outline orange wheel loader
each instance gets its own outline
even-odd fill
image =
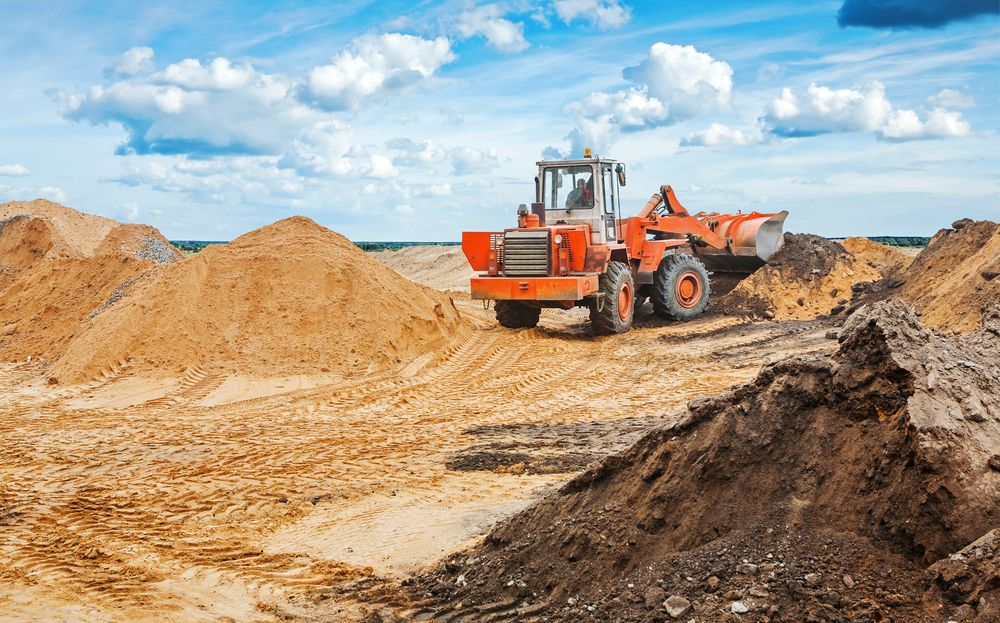
[[[535,327],[542,308],[589,307],[594,334],[624,333],[631,328],[637,304],[649,299],[660,317],[678,320],[692,319],[706,310],[711,292],[710,276],[715,273],[750,273],[766,263],[783,244],[782,228],[787,213],[688,214],[668,184],[661,187],[634,217],[620,218],[619,191],[626,183],[625,164],[591,155],[589,148],[581,160],[539,161],[534,203],[518,207],[518,226],[499,232],[463,232],[462,248],[471,265],[479,274],[470,280],[471,298],[493,302],[498,323],[509,328]]]

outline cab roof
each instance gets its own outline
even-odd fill
[[[596,163],[618,163],[619,161],[613,159],[600,157],[591,157],[593,158],[588,158],[569,160],[542,160],[536,162],[536,166],[586,165],[590,165]]]

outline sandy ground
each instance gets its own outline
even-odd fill
[[[546,311],[537,330],[503,330],[479,304],[459,297],[457,306],[474,328],[463,341],[362,380],[347,382],[325,375],[274,378],[224,377],[194,368],[178,378],[152,379],[116,375],[84,385],[48,387],[40,370],[27,362],[0,368],[0,558],[0,621],[207,621],[354,620],[372,603],[397,603],[396,581],[480,537],[494,522],[527,506],[604,454],[624,448],[687,401],[750,380],[767,359],[833,346],[820,323],[750,323],[712,315],[682,325],[654,320],[648,306],[641,311],[636,329],[627,335],[594,339],[581,312]]]

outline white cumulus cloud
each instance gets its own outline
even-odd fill
[[[649,94],[663,102],[668,108],[671,117],[677,120],[728,106],[731,98],[733,69],[728,63],[716,59],[690,45],[682,46],[659,42],[651,46],[648,57],[637,66],[627,68],[622,72],[625,78],[639,84],[647,85]]]
[[[402,90],[433,75],[444,65],[455,59],[448,38],[426,39],[406,34],[390,33],[379,36],[366,36],[355,40],[349,48],[340,52],[327,64],[315,67],[309,72],[307,84],[309,93],[317,104],[328,110],[353,110],[358,108],[368,99],[382,97]]]
[[[602,154],[615,142],[622,131],[631,131],[671,124],[708,112],[719,110],[729,105],[732,91],[732,69],[730,65],[690,46],[681,46],[658,42],[650,47],[647,58],[638,64],[624,69],[622,75],[636,86],[616,92],[596,92],[569,106],[568,110],[576,115],[577,124],[568,136],[571,144],[569,153],[579,154],[588,146]]]
[[[231,154],[278,154],[289,139],[302,129],[320,120],[320,112],[300,102],[295,96],[292,80],[255,71],[251,66],[234,69],[227,59],[215,59],[206,68],[196,61],[169,66],[178,69],[92,87],[76,92],[62,92],[57,95],[61,114],[68,119],[98,125],[119,124],[125,128],[128,137],[118,153],[147,154],[151,153],[208,156]]]
[[[955,108],[970,108],[975,106],[975,99],[969,94],[952,89],[943,89],[937,95],[928,98],[928,103],[937,108],[944,108],[948,109]]]
[[[710,147],[723,146],[744,145],[749,143],[749,139],[745,133],[738,129],[735,129],[720,123],[712,123],[709,127],[703,130],[692,132],[682,139],[680,143],[681,147],[692,147],[699,146]]]
[[[18,177],[25,176],[30,174],[30,169],[20,164],[4,164],[0,166],[0,176],[5,176]]]
[[[487,45],[501,52],[508,53],[520,52],[530,47],[524,36],[524,27],[522,22],[514,22],[504,17],[500,6],[496,4],[489,4],[465,11],[459,17],[455,27],[457,33],[463,38],[469,38],[475,36],[482,36],[487,40]]]
[[[903,109],[892,111],[884,127],[880,129],[881,138],[891,141],[900,141],[935,138],[959,137],[968,135],[970,131],[970,124],[963,120],[960,112],[950,111],[938,107],[928,112],[925,120],[921,120],[916,111]]]
[[[153,80],[163,83],[175,85],[190,90],[233,90],[245,87],[256,77],[256,73],[250,64],[236,66],[228,59],[221,56],[212,60],[207,66],[203,66],[199,60],[189,58],[168,66],[161,72],[153,76]]]
[[[151,70],[153,66],[154,51],[148,47],[133,47],[122,54],[116,62],[113,68],[114,73],[126,76],[131,76]]]
[[[472,147],[459,147],[447,148],[429,140],[417,141],[407,138],[397,138],[386,142],[386,146],[396,153],[391,161],[398,166],[417,167],[425,171],[440,164],[449,164],[453,175],[468,175],[489,173],[500,165],[496,148],[479,149]]]
[[[553,5],[556,14],[564,23],[568,24],[578,19],[585,21],[600,29],[611,29],[621,27],[628,23],[631,17],[631,9],[617,0],[554,0]]]
[[[870,132],[883,139],[896,141],[963,136],[969,133],[970,127],[959,112],[936,108],[927,113],[923,120],[915,110],[895,109],[886,94],[884,85],[876,80],[860,88],[835,89],[811,83],[804,94],[797,94],[787,87],[783,88],[778,97],[772,101],[761,120],[765,129],[776,136],[789,137],[803,137],[831,133],[856,132]]]

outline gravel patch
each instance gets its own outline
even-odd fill
[[[167,264],[175,262],[178,258],[169,245],[164,241],[152,236],[143,236],[136,242],[141,242],[137,249],[129,249],[123,244],[122,250],[140,259],[154,261],[160,264]]]
[[[129,286],[135,281],[136,277],[131,277],[115,287],[106,300],[98,307],[91,311],[88,316],[88,320],[91,320],[104,311],[119,301],[125,294]]]

